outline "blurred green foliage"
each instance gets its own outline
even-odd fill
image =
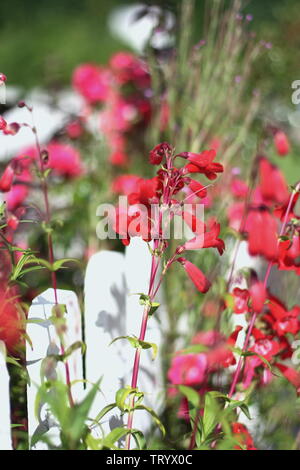
[[[105,63],[113,52],[129,47],[112,36],[108,30],[107,19],[110,12],[117,7],[138,2],[127,0],[49,0],[13,0],[0,3],[0,69],[8,76],[11,83],[29,87],[36,85],[60,85],[68,83],[73,69],[78,63],[90,61]],[[291,81],[297,79],[298,65],[297,61],[299,46],[299,21],[297,13],[299,5],[297,0],[253,0],[245,3],[244,13],[254,14],[254,29],[264,40],[273,42],[275,47],[270,53],[271,61],[261,63],[261,67],[256,71],[257,79],[270,75],[266,83],[275,92],[289,92]],[[176,12],[182,0],[146,1],[151,5],[157,4]],[[195,22],[202,26],[203,15],[203,0],[197,0]]]

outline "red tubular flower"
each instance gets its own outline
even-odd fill
[[[266,288],[262,282],[254,282],[250,288],[249,293],[250,291],[250,297],[252,301],[252,305],[251,305],[253,310],[258,313],[263,309],[267,296]]]
[[[14,175],[14,171],[11,164],[9,164],[6,168],[0,179],[0,192],[9,192],[12,186]]]
[[[4,73],[0,73],[0,82],[6,82],[7,78],[5,74]]]
[[[201,235],[195,237],[189,241],[185,242],[183,246],[183,250],[197,250],[203,248],[208,248],[212,247],[216,248],[221,256],[225,249],[225,245],[223,240],[218,237],[220,233],[220,224],[213,219],[210,224],[210,230]]]
[[[292,368],[279,363],[275,363],[275,365],[289,382],[296,388],[297,395],[300,395],[300,373],[294,369]]]
[[[184,258],[179,258],[175,261],[178,261],[184,268],[187,274],[196,287],[200,292],[205,293],[208,291],[211,286],[210,282],[205,276],[199,268],[197,267],[192,263]]]
[[[286,156],[290,151],[290,145],[288,139],[286,135],[283,131],[277,131],[275,134],[274,138],[274,142],[276,149],[277,152],[279,156]]]
[[[9,290],[2,287],[0,290],[0,340],[4,341],[8,350],[12,353],[14,352],[19,344],[21,339],[22,327],[22,323],[20,315],[17,306],[17,302],[14,298],[13,292]]]
[[[82,64],[75,69],[72,80],[73,86],[77,92],[81,94],[89,103],[94,104],[98,102],[102,102],[106,100],[108,96],[109,92],[110,79],[110,75],[109,71],[96,65],[92,64]]]
[[[206,197],[207,195],[207,191],[204,185],[203,185],[197,181],[190,178],[188,186],[197,197],[202,198]]]
[[[190,162],[185,168],[185,173],[200,173],[204,174],[208,179],[213,180],[217,178],[217,173],[220,173],[224,171],[223,166],[219,163],[212,162],[216,156],[215,150],[206,150],[198,154],[189,152],[185,152],[178,154],[178,156],[186,159]]]
[[[254,256],[257,255],[261,255],[270,261],[276,261],[278,254],[277,223],[268,210],[263,206],[256,209],[252,208],[249,212],[247,220],[248,238],[248,247],[250,255]]]
[[[259,163],[260,188],[263,199],[267,203],[275,203],[282,204],[286,202],[289,198],[289,194],[288,189],[286,182],[282,173],[276,166],[271,164],[266,158],[262,157]]]

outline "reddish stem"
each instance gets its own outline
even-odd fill
[[[51,221],[51,214],[49,200],[49,194],[47,182],[45,178],[44,173],[45,168],[40,145],[35,125],[31,108],[28,108],[32,115],[33,125],[32,131],[35,137],[36,148],[38,152],[41,175],[41,183],[42,191],[44,199],[45,207],[45,221],[48,226]],[[71,385],[69,365],[67,361],[65,363],[65,368],[66,382],[68,390],[68,397],[71,408],[74,406],[74,402],[71,390]],[[52,267],[54,261],[54,254],[52,234],[48,231],[48,253],[49,261]],[[57,288],[57,280],[55,271],[51,271],[51,278],[54,295],[55,305],[59,304],[58,303]],[[65,351],[61,340],[60,346],[61,350],[61,354],[63,355]]]

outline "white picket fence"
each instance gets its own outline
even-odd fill
[[[85,330],[83,335],[81,320],[81,314],[77,297],[74,292],[66,290],[57,290],[58,303],[65,305],[66,311],[67,331],[65,335],[65,348],[85,338],[86,349],[85,378],[83,374],[82,354],[80,349],[74,351],[67,361],[71,382],[76,381],[76,385],[72,386],[72,394],[75,402],[80,402],[93,384],[101,378],[101,392],[97,394],[90,413],[90,417],[95,417],[104,406],[115,401],[115,392],[120,388],[130,384],[134,352],[126,340],[120,340],[110,345],[114,338],[125,335],[138,335],[143,307],[139,303],[139,296],[130,294],[147,291],[150,272],[150,258],[149,251],[145,243],[135,238],[124,254],[108,251],[102,251],[92,256],[88,264],[85,279],[85,309],[84,316]],[[55,444],[59,441],[59,427],[45,404],[41,403],[37,413],[35,409],[36,394],[41,382],[41,366],[43,369],[45,378],[59,378],[66,381],[65,365],[61,362],[54,362],[46,356],[61,353],[61,343],[51,318],[55,302],[53,289],[48,289],[34,299],[29,310],[27,332],[32,344],[26,343],[26,361],[30,382],[27,388],[27,396],[29,443],[34,435],[41,432]],[[144,350],[142,356],[139,383],[139,388],[146,393],[145,404],[159,410],[163,400],[162,377],[160,355],[153,362],[149,350]],[[4,345],[0,345],[0,450],[12,448],[9,391],[9,377],[6,366]],[[161,345],[162,339],[161,323],[165,325],[165,320],[160,322],[153,316],[149,323],[146,340]],[[122,415],[115,410],[105,416],[102,429],[108,432],[116,427],[124,424]],[[140,411],[135,413],[134,426],[146,433],[151,427],[151,418],[147,413]],[[47,445],[39,441],[31,449],[47,450]],[[166,316],[162,307],[159,311],[160,320]],[[84,377],[88,384],[85,390],[83,384]],[[97,428],[93,431],[97,434]]]

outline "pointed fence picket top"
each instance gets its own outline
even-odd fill
[[[110,345],[111,341],[118,336],[139,335],[140,326],[143,307],[139,303],[139,295],[132,295],[138,292],[147,293],[151,259],[147,245],[139,239],[134,238],[124,254],[110,251],[102,251],[92,256],[87,267],[85,282],[85,340],[87,348],[86,361],[86,379],[94,383],[102,376],[101,387],[102,393],[97,395],[92,410],[92,416],[95,417],[103,407],[115,401],[115,394],[118,389],[131,384],[131,375],[135,350],[129,344],[127,340],[119,340]],[[153,363],[150,350],[143,350],[138,384],[141,391],[146,392],[145,403],[156,410],[159,403],[158,396],[162,389],[161,380],[161,367],[159,355]],[[108,432],[114,428],[125,424],[128,417],[122,418],[118,410],[114,409],[101,420],[103,431]],[[149,322],[149,329],[145,340],[161,345],[161,333],[156,320],[153,316]],[[146,432],[151,427],[151,417],[145,412],[139,411],[135,413],[134,427]]]
[[[46,405],[41,406],[38,412],[38,418],[35,413],[35,401],[38,388],[41,383],[41,365],[46,365],[45,370],[45,380],[58,378],[66,382],[66,373],[65,366],[62,362],[52,363],[48,362],[45,364],[45,358],[50,355],[62,353],[59,336],[51,319],[53,308],[55,305],[55,297],[53,289],[47,289],[33,300],[28,315],[27,334],[31,341],[31,345],[27,341],[26,352],[26,360],[30,383],[27,388],[28,428],[30,442],[32,442],[32,437],[40,433],[46,434],[54,443],[58,442],[59,429],[55,420],[48,411]],[[65,306],[66,331],[64,335],[65,349],[77,342],[82,342],[82,336],[81,315],[77,297],[73,291],[57,289],[57,296],[58,304]],[[77,380],[81,381],[72,386],[72,395],[75,402],[79,402],[82,398],[83,392],[83,375],[82,352],[79,348],[72,352],[68,359],[68,363],[70,376],[70,382]],[[37,449],[47,449],[46,444],[39,442],[32,448]]]
[[[6,364],[6,350],[4,342],[0,341],[0,388],[1,392],[0,413],[0,450],[12,450],[11,429],[10,404],[9,383],[9,376]]]

